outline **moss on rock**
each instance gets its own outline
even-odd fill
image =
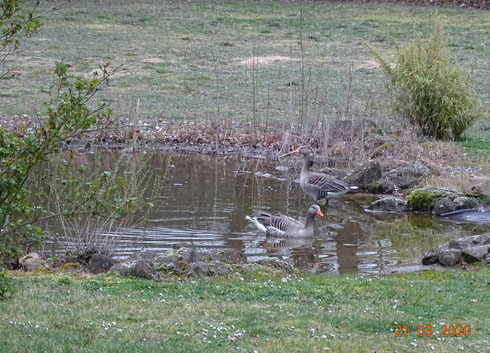
[[[418,189],[411,192],[408,197],[407,203],[410,208],[415,211],[428,211],[432,210],[436,200],[435,196],[433,192],[421,189]]]

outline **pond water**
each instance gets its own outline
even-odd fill
[[[317,217],[315,235],[312,239],[269,239],[245,219],[245,215],[251,215],[259,209],[274,213],[279,212],[303,219],[312,200],[304,195],[297,182],[302,161],[293,157],[285,161],[268,161],[260,159],[243,159],[163,152],[153,152],[149,166],[160,174],[169,166],[163,187],[143,228],[126,229],[115,236],[115,252],[118,257],[125,257],[142,250],[161,250],[170,249],[177,243],[188,242],[201,249],[232,248],[245,252],[249,262],[266,257],[292,258],[296,266],[319,272],[334,273],[385,273],[412,270],[421,267],[421,258],[425,252],[449,240],[482,232],[486,226],[469,223],[454,223],[436,217],[404,214],[392,215],[369,213],[363,210],[373,199],[373,195],[349,194],[338,200],[333,200],[324,211],[324,217]],[[107,164],[113,159],[109,153],[103,160]],[[289,168],[282,167],[285,162],[289,164]],[[56,251],[65,251],[57,246]]]

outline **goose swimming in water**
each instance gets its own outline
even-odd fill
[[[314,233],[314,222],[315,216],[323,216],[319,205],[312,205],[308,210],[305,224],[286,215],[279,213],[274,215],[264,212],[259,212],[257,216],[251,217],[246,215],[246,219],[253,223],[260,230],[264,232],[269,236],[282,237],[312,237]]]

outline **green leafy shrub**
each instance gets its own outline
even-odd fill
[[[443,25],[438,22],[431,37],[427,39],[418,38],[411,41],[408,45],[398,48],[395,52],[395,62],[391,63],[383,54],[373,47],[369,48],[390,80],[391,84],[388,88],[393,98],[394,110],[411,123],[420,126],[422,133],[427,136],[445,140],[457,138],[476,120],[484,116],[481,101],[474,96],[473,90],[469,87],[467,78],[463,76],[459,68],[450,64],[449,53],[443,44]]]
[[[35,13],[40,3],[39,1],[32,2],[32,7],[30,11],[24,11],[21,5],[30,5],[29,3],[17,0],[2,0],[0,3],[0,77],[8,73],[3,68],[6,58],[17,50],[21,42],[20,38],[23,36],[30,36],[38,30],[42,25],[39,18],[44,14],[42,13]],[[52,11],[51,9],[43,13],[45,14]]]
[[[95,125],[107,126],[111,112],[104,104],[91,109],[88,103],[101,86],[114,73],[108,71],[108,63],[103,68],[102,78],[88,80],[68,75],[69,65],[59,62],[56,66],[57,83],[52,87],[52,97],[45,105],[48,117],[38,127],[27,129],[24,134],[20,136],[6,131],[0,126],[0,265],[10,259],[18,257],[23,251],[28,251],[38,243],[42,232],[37,223],[42,219],[56,216],[52,214],[46,214],[43,199],[36,203],[31,201],[36,197],[26,185],[29,179],[40,177],[34,168],[59,149],[57,148],[65,141],[77,136],[81,137]],[[96,193],[90,193],[88,202],[92,200],[100,200],[100,195]],[[100,186],[96,183],[95,188]]]

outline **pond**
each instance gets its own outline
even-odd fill
[[[331,273],[385,273],[414,270],[421,267],[421,259],[424,253],[440,244],[456,238],[477,234],[484,226],[471,223],[457,223],[431,216],[406,214],[382,214],[368,213],[364,209],[373,199],[373,195],[359,194],[349,194],[338,200],[333,200],[324,210],[324,217],[317,217],[315,235],[310,239],[286,239],[268,238],[244,218],[256,211],[280,212],[304,220],[307,209],[314,202],[302,192],[297,181],[302,161],[293,157],[285,161],[273,161],[261,159],[239,159],[235,157],[209,156],[168,152],[152,152],[149,166],[159,174],[167,170],[165,180],[144,227],[125,229],[114,235],[115,256],[122,258],[143,250],[170,250],[175,244],[188,243],[200,249],[233,248],[245,252],[249,262],[266,257],[292,258],[296,266],[318,272]],[[107,152],[98,163],[110,164],[119,152]],[[59,252],[66,251],[60,244],[47,241],[44,248]],[[89,167],[96,159],[87,157]]]

